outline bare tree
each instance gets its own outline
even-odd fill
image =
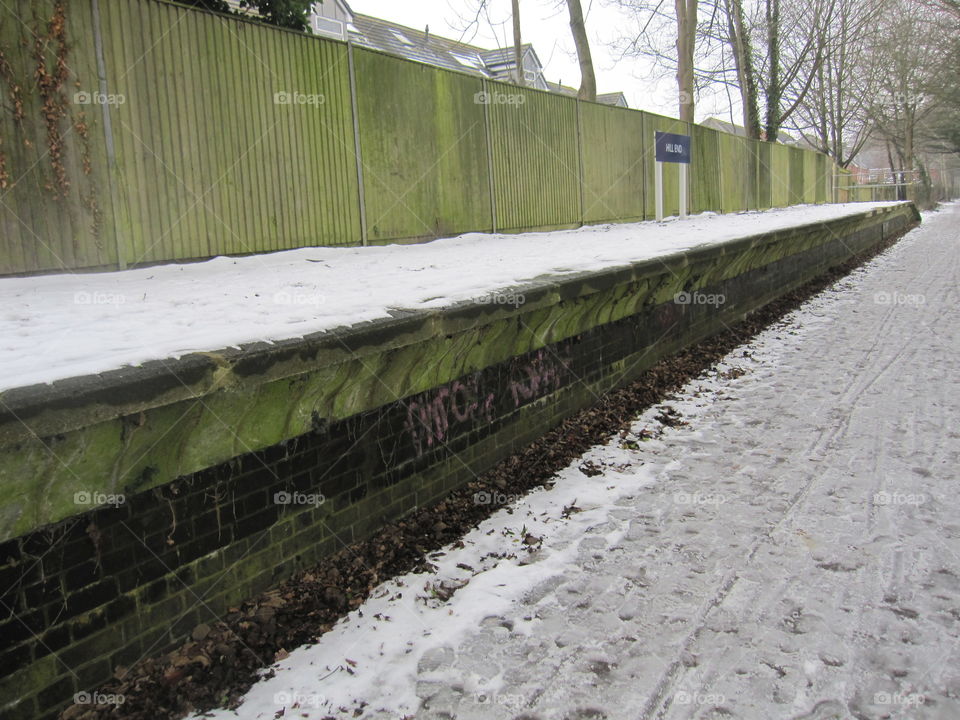
[[[814,146],[831,156],[839,166],[846,167],[852,162],[869,138],[872,130],[870,116],[879,83],[880,58],[876,51],[880,38],[879,23],[884,7],[880,2],[864,2],[860,0],[836,0],[831,15],[831,21],[826,27],[821,61],[817,63],[809,88],[798,100],[792,127],[803,133]]]
[[[578,96],[581,100],[596,101],[597,90],[595,73],[581,6],[580,0],[567,0],[570,18],[571,31],[577,52],[581,76],[581,83]]]
[[[527,84],[524,69],[523,47],[521,31],[521,18],[519,6],[519,0],[511,0],[511,14],[509,21],[512,27],[512,43],[503,33],[502,42],[500,30],[509,20],[495,21],[491,16],[492,0],[475,0],[466,4],[465,12],[455,12],[459,21],[456,25],[461,32],[458,42],[471,42],[482,26],[487,25],[498,39],[498,48],[504,49],[508,47],[512,49],[514,67],[510,74],[514,83],[523,86]]]
[[[925,132],[927,122],[938,109],[942,96],[938,91],[955,73],[955,68],[949,65],[954,38],[950,28],[928,7],[912,0],[890,0],[883,20],[884,37],[875,50],[878,56],[878,91],[870,111],[870,118],[878,135],[892,147],[894,156],[900,169],[913,170],[917,165],[919,144]]]
[[[677,75],[679,110],[679,116],[682,121],[694,123],[694,112],[695,70],[694,59],[696,44],[698,5],[698,0],[674,0],[677,23]]]
[[[761,87],[765,109],[764,136],[769,141],[777,141],[782,125],[790,121],[810,91],[822,65],[827,48],[827,39],[836,6],[835,0],[765,0],[764,16],[766,45],[763,61],[767,71],[761,75]]]
[[[665,8],[668,0],[615,0],[616,4],[631,16],[635,24],[633,29],[626,32],[614,43],[625,57],[645,57],[653,60],[656,70],[675,74],[678,89],[679,115],[682,120],[694,122],[695,92],[701,75],[695,63],[698,43],[698,0],[674,0],[673,12]],[[672,47],[665,44],[665,38],[675,38]]]
[[[514,49],[514,59],[515,65],[516,83],[522,86],[526,84],[525,79],[523,63],[523,56],[521,30],[521,22],[519,4],[519,0],[512,0],[512,18]]]
[[[760,138],[759,106],[754,67],[754,56],[749,27],[745,18],[742,0],[724,0],[724,8],[727,20],[728,38],[734,61],[738,85],[740,89],[743,112],[743,125],[748,137]]]
[[[960,20],[960,0],[922,0],[923,3],[929,7],[949,13],[959,20]]]

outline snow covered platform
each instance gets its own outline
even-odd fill
[[[605,226],[566,232],[495,237],[469,236],[417,246],[342,250],[325,248],[97,275],[0,280],[4,331],[0,338],[0,488],[0,569],[10,588],[3,602],[38,619],[34,635],[17,637],[0,661],[19,669],[0,690],[0,708],[19,701],[29,717],[39,696],[45,704],[75,679],[62,665],[72,658],[91,682],[114,666],[175,645],[222,610],[418,506],[429,505],[500,461],[605,392],[632,380],[659,359],[716,332],[771,300],[907,231],[920,221],[911,203],[809,207],[729,216],[701,216],[684,223]],[[45,633],[66,644],[54,656],[36,639]],[[35,557],[43,557],[43,574],[32,572]]]
[[[853,203],[836,205],[804,206],[731,215],[702,214],[685,221],[592,226],[570,231],[508,235],[471,234],[424,244],[361,248],[312,248],[239,258],[221,258],[194,264],[174,264],[121,272],[0,279],[0,391],[108,371],[259,342],[287,341],[368,321],[389,318],[395,311],[440,309],[464,301],[516,304],[508,288],[610,269],[741,238],[760,236],[897,206],[893,203]]]

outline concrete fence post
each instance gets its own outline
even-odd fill
[[[356,76],[354,60],[354,48],[352,40],[348,39],[347,43],[349,78],[349,86],[353,126],[354,142],[358,187],[358,197],[361,233],[361,242],[363,246],[368,246],[368,235],[365,202],[365,190],[358,105],[356,86]]]
[[[101,102],[100,106],[102,110],[105,145],[107,157],[107,173],[108,191],[113,219],[112,226],[117,257],[117,265],[119,270],[126,270],[127,264],[124,242],[121,231],[121,224],[117,218],[119,200],[116,193],[117,185],[114,177],[117,171],[116,156],[109,102]],[[98,81],[99,91],[102,97],[107,97],[109,93],[109,85],[107,76],[103,45],[99,5],[98,0],[91,0],[91,15]]]
[[[582,122],[581,101],[578,97],[575,101],[576,105],[575,109],[576,113],[575,119],[576,133],[576,138],[578,157],[578,181],[580,212],[580,224],[582,227],[585,223],[585,201],[584,197],[585,193],[584,162],[583,153]]]
[[[493,149],[493,138],[492,125],[490,115],[490,104],[489,100],[490,96],[487,79],[481,79],[483,97],[487,99],[483,106],[485,134],[487,149],[488,179],[490,198],[491,224],[492,232],[496,233],[498,229],[497,222],[496,185],[495,179]]]

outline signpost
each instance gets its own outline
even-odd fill
[[[687,215],[687,167],[691,161],[691,136],[656,131],[655,136],[656,162],[655,181],[656,217],[658,221],[663,221],[663,162],[679,163],[679,215],[681,219],[685,219]]]

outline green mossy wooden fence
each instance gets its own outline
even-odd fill
[[[573,98],[492,82],[328,40],[190,9],[162,0],[9,0],[0,11],[0,94],[5,98],[0,131],[0,274],[101,269],[305,247],[417,240],[472,231],[516,231],[652,218],[655,130],[694,135],[689,194],[691,211],[729,211],[864,198],[824,155],[747,139],[644,112],[581,102]],[[665,213],[678,212],[678,168],[665,166]],[[833,190],[836,174],[844,189]]]

